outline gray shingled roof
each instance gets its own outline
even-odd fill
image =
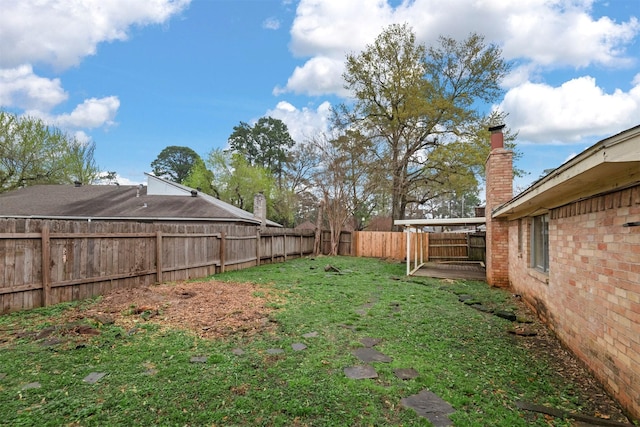
[[[164,219],[183,220],[187,219],[217,221],[223,220],[259,224],[252,214],[237,208],[225,209],[225,202],[212,203],[200,194],[196,197],[161,195],[147,195],[146,186],[100,185],[84,185],[77,187],[73,185],[37,185],[16,190],[11,192],[0,194],[0,217],[30,217],[45,218],[49,217],[90,218]]]

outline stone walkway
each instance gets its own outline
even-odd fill
[[[354,380],[362,380],[379,378],[373,363],[391,363],[394,358],[381,352],[374,347],[382,342],[382,339],[373,337],[364,337],[359,340],[363,347],[354,348],[351,353],[363,363],[344,368],[344,376]],[[448,415],[455,411],[449,404],[430,391],[425,389],[414,395],[401,399],[401,404],[405,407],[415,410],[418,415],[427,419],[436,427],[452,426]],[[401,380],[410,380],[418,377],[419,373],[411,367],[394,369],[394,375]],[[81,380],[87,384],[97,384],[107,376],[109,372],[91,372]],[[372,297],[368,302],[354,311],[361,316],[366,316],[368,312],[378,301],[378,297]],[[202,364],[210,362],[210,357],[205,355],[196,355],[189,358],[189,363]],[[291,344],[291,351],[300,352],[308,349],[307,344],[300,342]],[[270,348],[265,351],[267,355],[276,355],[287,354],[284,348]],[[39,389],[43,386],[38,382],[31,382],[22,385],[21,390]],[[314,331],[301,335],[305,339],[310,339],[320,336],[319,332]],[[235,348],[230,352],[237,356],[243,356],[246,351],[240,348]],[[152,366],[148,366],[145,375],[154,375],[159,372]],[[400,303],[393,303],[391,308],[395,311],[401,311]],[[0,381],[8,374],[0,372]],[[354,327],[342,325],[346,328],[355,331]]]

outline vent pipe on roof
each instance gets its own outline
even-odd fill
[[[191,197],[197,197],[198,192],[195,190],[191,190]]]
[[[76,180],[75,182],[74,180],[74,186],[76,187],[80,187],[82,186],[82,182]]]

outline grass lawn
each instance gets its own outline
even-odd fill
[[[135,333],[118,324],[99,324],[87,317],[86,324],[100,333],[72,346],[67,340],[55,345],[44,345],[36,333],[60,322],[67,311],[88,309],[95,301],[67,304],[0,316],[0,425],[23,426],[105,426],[109,425],[226,426],[394,426],[429,425],[428,421],[401,405],[401,399],[428,388],[456,408],[450,417],[457,426],[572,425],[568,422],[518,410],[515,403],[520,400],[571,410],[580,410],[581,395],[575,384],[567,383],[521,344],[529,338],[509,335],[510,321],[482,312],[460,302],[459,294],[469,294],[490,308],[510,309],[515,305],[511,295],[478,282],[446,282],[433,279],[404,277],[404,264],[350,257],[300,259],[205,278],[234,284],[262,283],[280,296],[267,303],[274,310],[268,315],[271,327],[253,335],[239,333],[220,339],[204,339],[186,331],[165,328],[140,316]],[[375,348],[394,359],[389,363],[373,362],[379,378],[360,380],[346,378],[343,368],[362,364],[351,352],[363,346],[359,341],[366,336],[382,340]],[[420,376],[403,381],[393,374],[397,368],[414,368]],[[94,371],[107,374],[93,385],[82,380]],[[340,272],[326,272],[324,266],[331,263]],[[291,346],[302,342],[308,348],[296,351]],[[206,363],[192,363],[192,357],[205,357]],[[269,349],[283,349],[282,353],[272,355]],[[317,336],[302,337],[315,331]]]

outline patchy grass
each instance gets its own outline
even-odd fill
[[[490,308],[516,309],[511,295],[478,282],[453,282],[403,277],[404,265],[369,259],[316,257],[217,275],[208,280],[261,283],[280,291],[278,299],[266,303],[274,310],[269,319],[275,326],[255,335],[237,334],[221,339],[203,339],[185,331],[168,329],[142,320],[135,329],[85,320],[78,323],[99,333],[77,338],[59,328],[49,335],[42,333],[52,325],[59,325],[66,312],[92,306],[90,301],[0,316],[0,424],[16,426],[108,425],[341,426],[387,425],[430,425],[427,421],[399,404],[401,399],[429,388],[457,409],[451,417],[456,426],[569,426],[569,421],[549,419],[517,409],[516,401],[523,400],[570,410],[580,410],[581,392],[553,373],[544,361],[535,359],[516,337],[507,333],[512,323],[459,302],[459,295],[468,294]],[[361,363],[351,353],[365,336],[383,340],[375,348],[394,359],[391,363],[372,363],[380,376],[374,380],[353,380],[345,377],[343,368]],[[397,379],[392,370],[399,368],[414,368],[421,375],[411,380]],[[94,371],[108,374],[96,384],[88,384],[82,379]],[[308,348],[295,352],[291,345],[304,343]],[[192,357],[206,357],[206,363],[192,363]],[[327,263],[340,272],[325,272]],[[283,349],[282,353],[270,355],[269,349]],[[29,383],[38,383],[40,387],[24,389]],[[267,295],[262,291],[255,291],[256,297]],[[302,337],[314,331],[318,336]]]

